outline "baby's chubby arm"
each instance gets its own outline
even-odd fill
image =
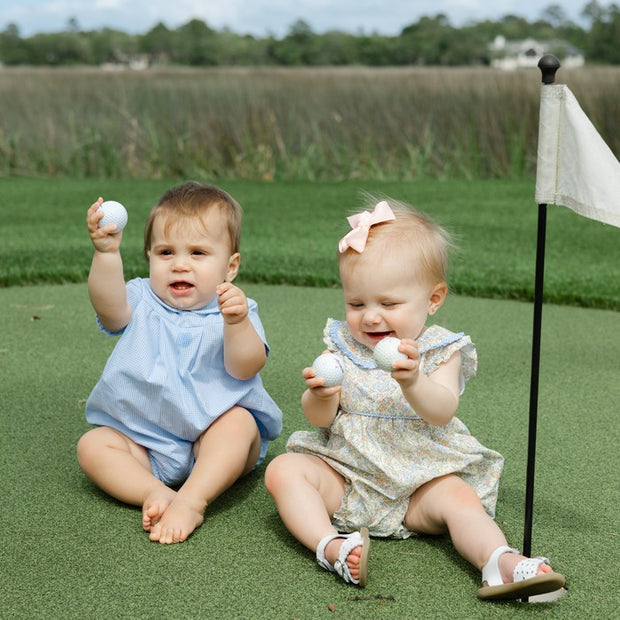
[[[122,232],[114,234],[115,224],[99,228],[98,223],[103,216],[102,212],[97,210],[104,200],[100,197],[87,211],[87,226],[91,240],[95,249],[88,279],[88,289],[91,302],[103,327],[112,332],[120,331],[127,325],[131,317],[132,309],[127,299],[120,247],[122,236]]]
[[[311,367],[303,368],[302,375],[305,380],[307,388],[302,395],[301,402],[303,412],[309,422],[313,425],[322,428],[329,427],[333,421],[338,411],[340,396],[341,386],[337,385],[332,387],[324,387],[324,379],[316,376],[315,370]]]
[[[399,383],[404,396],[418,415],[431,424],[441,426],[448,424],[457,412],[460,396],[460,386],[461,358],[459,352],[454,353],[446,362],[441,364],[431,375],[426,375],[420,371],[420,356],[416,340],[402,339],[398,350],[407,355],[407,359],[394,361],[392,377]]]
[[[264,343],[254,327],[248,315],[249,311],[247,299],[243,291],[228,281],[218,285],[216,290],[219,307],[224,319],[224,364],[227,372],[232,376],[241,380],[246,380],[252,378],[262,369],[266,362],[266,351]]]

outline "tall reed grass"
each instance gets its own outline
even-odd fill
[[[399,180],[426,178],[520,178],[532,176],[535,170],[541,73],[535,70],[507,73],[489,69],[404,68],[384,69],[354,68],[290,69],[158,69],[141,72],[106,72],[96,69],[50,69],[18,68],[0,70],[0,176],[26,175],[118,178],[217,177],[221,178],[331,180],[364,178]],[[558,81],[567,83],[614,152],[620,152],[620,67],[559,70]]]

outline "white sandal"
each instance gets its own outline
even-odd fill
[[[509,552],[518,555],[518,551],[507,546],[501,546],[494,551],[482,571],[482,581],[488,584],[478,589],[478,598],[485,600],[514,600],[536,595],[552,592],[561,588],[565,585],[565,577],[559,573],[551,572],[538,575],[538,570],[541,564],[549,564],[548,559],[543,557],[527,558],[519,562],[515,567],[513,573],[513,583],[504,583],[502,579],[498,564],[500,555]]]
[[[322,539],[317,546],[316,555],[317,562],[325,569],[331,572],[335,572],[347,583],[359,584],[361,587],[365,587],[367,580],[368,558],[370,542],[368,529],[364,527],[358,531],[348,534],[336,534],[330,535]],[[346,560],[352,550],[359,546],[362,546],[362,552],[360,556],[360,570],[359,579],[353,578],[346,563]],[[340,548],[337,560],[333,566],[325,557],[325,549],[328,543],[337,538],[341,538],[345,539]]]

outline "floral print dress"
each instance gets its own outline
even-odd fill
[[[413,534],[402,524],[410,498],[421,485],[443,475],[456,474],[474,488],[487,512],[493,517],[503,459],[500,454],[484,447],[470,434],[466,426],[455,416],[446,426],[431,425],[417,415],[402,394],[399,384],[386,372],[378,368],[372,357],[372,350],[354,340],[345,322],[329,319],[324,330],[324,340],[329,351],[338,356],[344,368],[344,376],[338,413],[329,428],[293,432],[287,443],[287,451],[317,455],[344,477],[346,482],[345,495],[339,509],[332,517],[333,525],[341,532],[349,532],[367,526],[372,536],[406,538]],[[461,356],[461,392],[466,380],[475,375],[477,362],[476,352],[470,338],[462,333],[456,334],[442,327],[434,325],[427,328],[419,338],[422,372],[429,375],[458,351]]]

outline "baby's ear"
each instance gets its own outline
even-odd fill
[[[441,282],[434,286],[429,297],[429,307],[428,311],[429,315],[433,315],[443,304],[447,296],[448,292],[448,288],[446,282]]]
[[[229,259],[228,270],[226,276],[226,282],[232,282],[238,274],[240,263],[240,253],[239,252],[232,254]]]

